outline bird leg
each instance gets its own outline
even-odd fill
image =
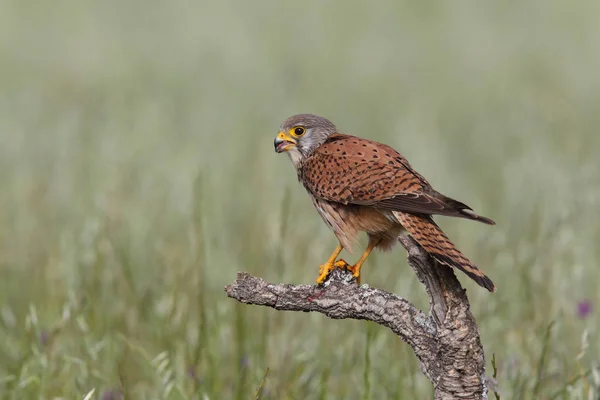
[[[363,264],[366,260],[371,252],[377,245],[381,239],[379,238],[370,238],[369,243],[367,247],[355,265],[349,265],[346,261],[342,260],[337,261],[334,265],[335,267],[347,269],[353,273],[353,275],[356,279],[358,284],[360,284],[360,270]]]
[[[320,265],[319,270],[319,276],[316,281],[319,284],[323,283],[327,277],[331,270],[335,269],[335,261],[338,256],[341,252],[343,248],[342,244],[338,244],[338,245],[330,257],[325,264]]]

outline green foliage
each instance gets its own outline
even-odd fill
[[[313,112],[331,118],[340,130],[389,143],[398,149],[443,193],[457,198],[498,222],[496,228],[460,220],[438,219],[451,237],[498,285],[494,296],[460,275],[468,291],[489,360],[495,353],[500,396],[504,399],[587,399],[599,396],[597,312],[577,313],[578,302],[599,306],[600,225],[597,216],[600,205],[600,112],[600,66],[598,4],[592,1],[457,2],[261,1],[118,1],[64,0],[45,2],[3,1],[0,23],[0,394],[7,399],[67,398],[264,399],[341,399],[428,398],[432,391],[409,347],[387,330],[359,321],[332,321],[318,315],[279,312],[234,303],[222,291],[240,269],[276,282],[310,283],[336,243],[298,183],[287,157],[273,153],[272,142],[280,122],[292,113]],[[388,254],[374,254],[363,271],[363,282],[401,294],[425,309],[427,300],[400,248]]]

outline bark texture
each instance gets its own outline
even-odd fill
[[[430,309],[428,313],[419,310],[407,300],[397,295],[363,285],[357,285],[350,272],[342,269],[335,269],[323,285],[306,285],[272,284],[246,273],[241,272],[234,283],[225,287],[226,295],[243,303],[266,306],[287,311],[319,312],[331,318],[338,319],[352,318],[371,321],[387,327],[411,346],[420,363],[421,369],[434,386],[434,399],[487,399],[484,354],[475,320],[471,313],[467,296],[451,268],[438,264],[409,236],[403,236],[398,239],[408,252],[408,261],[425,287],[430,299]]]

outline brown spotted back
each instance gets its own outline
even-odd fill
[[[402,155],[387,145],[353,136],[340,134],[334,134],[303,161],[298,171],[299,179],[310,193],[321,199],[346,204],[367,205],[382,209],[424,214],[436,214],[467,218],[493,224],[493,221],[471,212],[467,205],[447,197],[435,191],[423,176],[416,172]]]
[[[428,182],[419,175],[414,173],[404,158],[391,147],[364,139],[348,135],[335,134],[303,161],[300,171],[302,181],[310,192],[321,198],[342,203],[369,204],[404,193],[422,192],[426,188],[430,188]]]

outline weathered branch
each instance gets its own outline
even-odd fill
[[[408,261],[425,287],[430,299],[430,311],[427,315],[407,300],[397,295],[363,285],[357,285],[350,272],[342,269],[335,269],[323,285],[304,285],[272,284],[246,273],[239,273],[235,282],[225,288],[228,296],[244,303],[267,306],[280,310],[293,311],[315,311],[335,319],[359,319],[372,321],[387,327],[411,346],[420,363],[422,372],[432,381],[435,391],[435,399],[478,399],[487,398],[484,354],[475,320],[469,309],[469,303],[465,292],[451,268],[437,264],[411,237],[403,236],[399,240],[408,252]]]

